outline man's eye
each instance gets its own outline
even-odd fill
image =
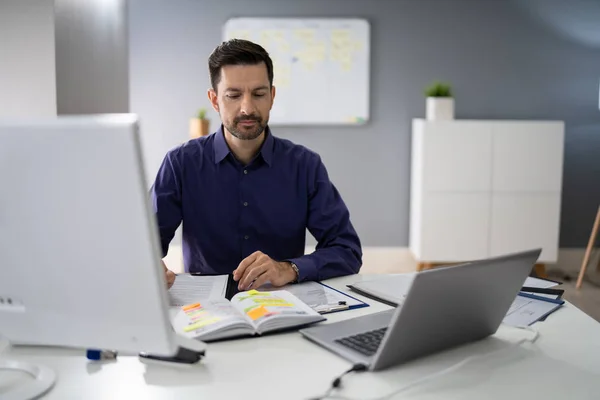
[[[240,95],[227,95],[228,98],[232,99],[236,99],[240,97]]]
[[[261,94],[255,94],[255,97],[263,97],[266,95],[263,93],[259,93]]]

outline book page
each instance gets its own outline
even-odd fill
[[[219,299],[215,300],[207,300],[200,303],[189,304],[182,307],[172,320],[173,329],[179,334],[191,338],[205,339],[210,333],[223,332],[230,328],[245,325],[248,327],[247,331],[253,331],[254,329],[228,300],[224,299]],[[211,337],[228,336],[226,335],[212,334]]]
[[[300,320],[297,322],[290,322],[281,326],[293,326],[298,323],[302,324],[305,319],[310,320],[316,316],[315,320],[320,320],[325,319],[290,293],[282,290],[266,292],[254,290],[238,293],[232,298],[231,303],[246,316],[246,317],[257,328],[270,320],[283,319]]]
[[[171,307],[179,307],[192,303],[205,301],[209,299],[213,300],[218,299],[224,299],[228,280],[228,275],[220,275],[216,276],[206,275],[199,275],[181,274],[177,276],[173,285],[169,290],[169,301]]]

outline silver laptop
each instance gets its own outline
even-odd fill
[[[373,371],[379,370],[466,343],[482,339],[495,333],[539,256],[542,249],[528,251],[447,267],[425,271],[417,274],[402,305],[395,309],[335,323],[322,325],[301,330],[302,336],[357,364],[363,364]]]

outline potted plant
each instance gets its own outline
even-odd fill
[[[209,133],[209,121],[206,117],[206,112],[208,111],[204,108],[200,108],[196,116],[190,120],[190,137],[195,138],[208,135]]]
[[[454,100],[451,91],[451,87],[449,84],[441,82],[435,82],[427,87],[425,91],[426,98],[427,120],[450,120],[454,119]]]

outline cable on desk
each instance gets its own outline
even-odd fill
[[[450,373],[459,369],[468,363],[476,359],[481,358],[489,357],[493,355],[507,351],[526,342],[535,343],[539,336],[539,332],[527,326],[514,326],[514,328],[528,331],[534,334],[532,338],[524,338],[510,345],[509,347],[496,350],[489,353],[471,356],[466,358],[455,364],[440,371],[436,372],[414,381],[394,391],[379,397],[367,399],[357,399],[339,395],[331,394],[332,391],[341,386],[341,379],[347,374],[353,371],[359,371],[352,368],[340,375],[332,382],[332,386],[323,395],[310,399],[313,400],[335,399],[342,400],[387,400],[398,394],[406,391],[426,382]],[[362,371],[367,369],[364,365],[358,364],[363,367]]]
[[[356,364],[352,367],[337,377],[332,381],[331,386],[323,395],[309,399],[312,400],[321,400],[326,398],[331,397],[331,392],[336,389],[341,385],[341,381],[344,376],[350,373],[355,372],[359,372],[366,371],[367,367],[362,364]]]

